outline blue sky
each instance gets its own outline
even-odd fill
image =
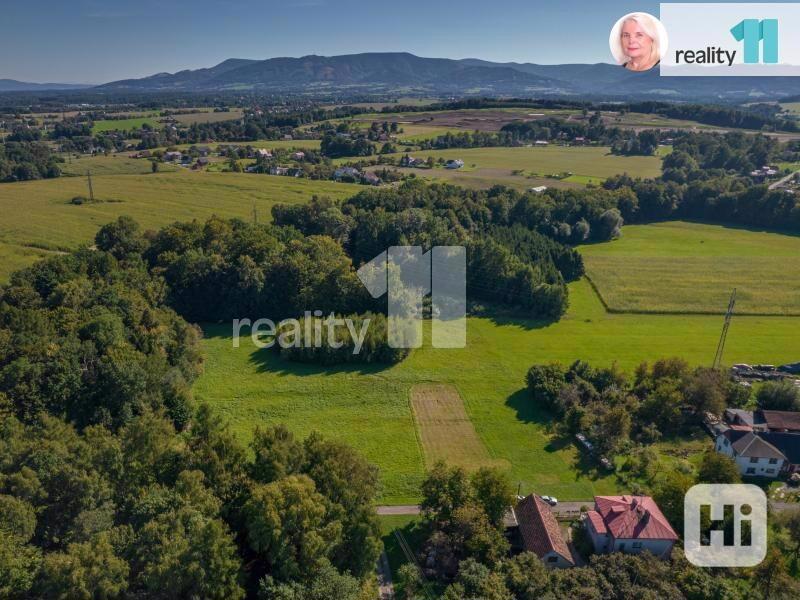
[[[407,51],[422,56],[547,63],[582,62],[609,62],[608,31],[619,16],[637,9],[658,15],[658,2],[550,0],[546,2],[526,0],[413,0],[409,2],[377,0],[26,0],[2,11],[0,42],[0,77],[29,81],[100,83],[118,79],[210,66],[229,58],[263,58],[317,54],[328,55],[375,51]]]

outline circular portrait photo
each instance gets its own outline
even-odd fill
[[[668,38],[666,30],[661,22],[655,17],[647,13],[636,12],[627,14],[618,20],[611,30],[609,40],[611,52],[618,64],[631,71],[647,71],[658,65],[668,48]]]

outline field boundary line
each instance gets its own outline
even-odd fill
[[[710,311],[688,310],[677,311],[663,310],[629,309],[621,309],[610,307],[595,283],[586,272],[584,276],[605,310],[610,314],[620,314],[661,316],[719,316],[724,317],[725,313],[721,311]],[[738,311],[734,312],[736,317],[762,317],[773,318],[784,317],[791,318],[800,317],[800,312],[788,312],[784,313],[766,312]]]

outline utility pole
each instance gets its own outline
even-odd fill
[[[90,171],[87,170],[88,188],[89,188],[90,202],[94,202],[93,186],[92,183],[91,175]]]
[[[723,326],[722,332],[718,344],[714,360],[713,367],[716,369],[720,367],[730,323],[733,315],[736,299],[736,288],[734,288],[731,295]]]
[[[253,206],[253,222],[254,224],[258,224],[258,217],[257,208],[255,204]]]

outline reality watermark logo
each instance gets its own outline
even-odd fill
[[[463,246],[436,246],[424,254],[420,246],[394,246],[383,252],[359,269],[358,276],[374,299],[388,294],[388,344],[394,348],[417,348],[423,345],[423,300],[426,295],[431,294],[432,346],[438,348],[462,348],[466,346],[466,252]]]
[[[767,499],[764,491],[755,485],[745,484],[699,484],[692,487],[687,493],[684,500],[684,544],[686,558],[694,565],[704,567],[752,567],[762,562],[766,555],[767,547]],[[709,510],[710,530],[707,537],[702,535],[702,515],[704,510]],[[732,540],[725,541],[724,525],[732,529]],[[749,525],[749,536],[743,536],[743,528],[745,524]]]
[[[744,48],[743,61],[747,64],[756,64],[760,62],[760,46],[763,46],[763,63],[778,63],[778,19],[744,19],[734,26],[730,31],[736,41],[743,41]]]

